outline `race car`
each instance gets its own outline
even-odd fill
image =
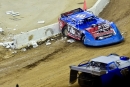
[[[94,15],[91,11],[84,11],[83,9],[79,8],[72,10],[61,14],[60,18],[58,19],[59,21],[59,27],[61,31],[63,36],[66,37],[70,37],[76,40],[81,40],[84,45],[93,46],[101,46],[113,44],[121,42],[125,39],[124,38],[114,22],[109,22],[109,21]]]
[[[69,82],[71,85],[75,83],[78,79],[78,85],[79,83],[80,87],[114,87],[118,86],[120,87],[120,86],[124,87],[128,85],[129,85],[130,77],[130,58],[126,56],[121,56],[117,54],[113,53],[110,54],[106,56],[99,56],[95,58],[93,58],[87,61],[84,61],[77,65],[73,65],[69,66],[70,68],[70,78]]]

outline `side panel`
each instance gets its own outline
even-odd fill
[[[107,86],[114,86],[115,85],[116,86],[119,82],[120,84],[120,82],[122,78],[122,76],[120,72],[120,68],[119,70],[117,66],[115,63],[116,62],[112,62],[108,64],[107,67],[107,74],[102,75],[102,78],[101,76],[103,86],[107,87],[105,86],[109,87]]]
[[[58,18],[59,24],[59,28],[61,31],[66,24],[65,22],[59,19]]]
[[[69,31],[68,35],[73,38],[79,40],[81,39],[81,34],[80,30],[77,29],[69,25],[68,26],[68,33]]]

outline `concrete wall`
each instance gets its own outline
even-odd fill
[[[50,25],[36,29],[25,33],[19,34],[14,36],[14,49],[20,49],[29,45],[30,45],[30,43],[34,42],[43,41],[50,37],[50,36],[54,36],[62,32],[59,30],[59,26],[58,23],[56,23],[51,25]],[[98,16],[98,15],[109,2],[109,0],[98,0],[94,5],[92,8],[88,9],[88,11],[92,11],[94,14]]]
[[[92,11],[97,17],[99,14],[105,7],[110,1],[111,0],[98,0],[94,5],[94,6],[89,9],[88,10],[88,11]]]
[[[54,23],[56,24],[52,24],[47,26],[32,30],[28,32],[23,33],[15,35],[14,37],[14,41],[15,47],[13,48],[18,49],[25,47],[29,45],[33,42],[36,42],[43,41],[52,36],[54,36],[60,33],[59,27],[58,23]]]

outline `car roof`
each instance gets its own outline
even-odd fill
[[[101,56],[90,60],[93,61],[103,63],[107,64],[118,60],[121,58],[119,56],[111,55],[109,56]]]
[[[95,16],[91,13],[86,11],[82,12],[81,12],[70,16],[71,19],[75,21],[79,21],[83,19],[88,18],[92,16]]]

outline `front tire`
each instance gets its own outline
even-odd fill
[[[68,34],[67,25],[63,27],[62,32],[63,37],[68,37]]]
[[[81,40],[84,45],[85,39],[85,35],[83,35],[81,39]]]

